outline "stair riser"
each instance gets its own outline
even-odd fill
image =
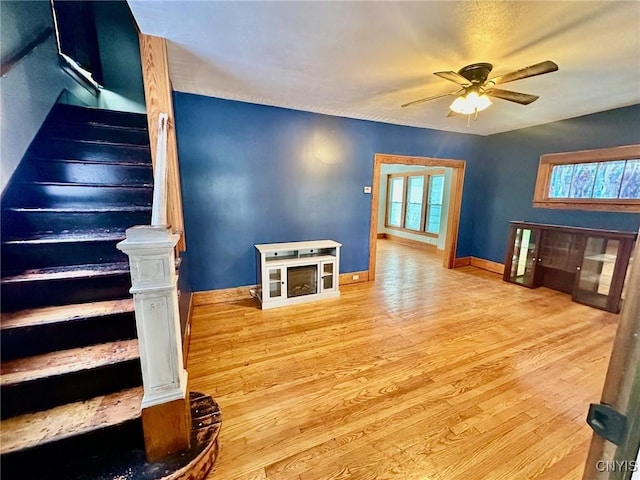
[[[134,212],[98,212],[94,213],[78,212],[16,211],[3,211],[2,232],[9,238],[18,238],[23,235],[52,232],[100,230],[101,231],[123,231],[127,228],[136,225],[146,225],[150,224],[151,215],[149,211]]]
[[[45,160],[33,159],[32,162],[37,165],[28,181],[44,181],[62,183],[81,183],[99,185],[116,185],[129,186],[152,185],[153,181],[152,169],[150,165],[129,165],[101,163],[83,163],[60,160]]]
[[[115,143],[122,143],[134,145],[149,145],[149,137],[146,129],[115,127],[103,125],[69,122],[60,122],[46,126],[44,132],[54,137],[72,140],[82,140],[99,141]]]
[[[72,279],[41,281],[29,281],[6,284],[2,285],[1,293],[2,311],[13,311],[31,308],[118,299],[129,297],[129,289],[131,288],[130,275],[127,273],[91,278]]]
[[[120,240],[98,242],[58,243],[23,244],[9,243],[2,244],[1,257],[2,275],[28,270],[66,265],[79,265],[95,263],[101,263],[124,262],[128,261],[127,255],[117,249],[116,245]]]
[[[147,162],[151,165],[151,159],[149,147],[135,147],[123,145],[115,145],[96,143],[69,141],[58,139],[49,139],[45,144],[41,143],[37,143],[31,147],[30,153],[43,158],[58,159],[68,159],[98,161],[104,160],[109,161],[128,161]]]
[[[42,185],[33,184],[22,186],[22,197],[11,202],[7,202],[2,206],[9,207],[59,208],[86,207],[105,205],[134,206],[149,206],[153,190],[149,187],[111,187],[64,185]]]
[[[141,385],[142,380],[139,360],[136,359],[99,368],[55,376],[10,386],[3,386],[0,398],[0,412],[3,418],[7,418],[27,412],[44,410],[68,403],[85,400],[97,396]]]
[[[91,109],[70,105],[60,104],[56,104],[50,117],[49,118],[51,122],[88,122],[109,125],[128,126],[138,128],[147,128],[147,117],[143,114],[97,109]]]
[[[2,361],[6,361],[24,357],[38,355],[55,351],[81,347],[120,340],[126,340],[136,338],[137,334],[134,313],[128,312],[97,317],[76,319],[69,321],[3,330],[0,339]]]
[[[140,458],[140,462],[144,464],[144,440],[141,420],[139,418],[125,423],[86,434],[61,440],[18,452],[2,455],[0,459],[3,480],[43,480],[78,479],[78,472],[86,471],[93,472],[105,472],[105,476],[81,477],[82,480],[109,478],[133,478],[128,471],[116,472],[112,469],[122,457],[128,458],[132,456]]]

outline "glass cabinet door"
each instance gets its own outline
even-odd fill
[[[539,231],[534,229],[520,228],[516,228],[512,248],[512,253],[509,270],[507,272],[508,276],[507,280],[516,283],[529,287],[533,287],[536,261],[536,249],[539,238]]]
[[[282,298],[286,291],[285,284],[285,278],[283,274],[283,267],[270,267],[267,269],[268,273],[268,287],[267,294],[269,299]]]
[[[577,302],[608,310],[608,303],[610,296],[615,292],[619,298],[620,292],[613,291],[620,288],[614,283],[616,263],[620,252],[621,240],[596,237],[587,237],[582,264],[577,268],[576,283],[573,294],[573,299]]]
[[[321,275],[321,291],[323,292],[333,290],[335,289],[335,262],[332,261],[328,262],[322,262]]]

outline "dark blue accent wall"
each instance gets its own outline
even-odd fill
[[[257,283],[253,244],[321,239],[332,239],[342,243],[341,272],[368,270],[371,195],[363,194],[363,186],[372,184],[374,153],[388,153],[468,160],[457,254],[463,256],[471,255],[473,236],[473,203],[482,173],[478,160],[478,149],[483,137],[343,118],[219,99],[191,94],[174,93],[174,102],[182,185],[189,274],[194,291],[228,288]]]
[[[531,207],[539,159],[542,154],[640,143],[640,105],[633,106],[506,133],[483,137],[343,118],[175,92],[174,99],[187,243],[186,262],[193,291],[200,291],[254,284],[256,280],[254,244],[330,238],[343,243],[341,272],[368,270],[370,205],[371,195],[362,194],[363,186],[372,184],[374,153],[387,153],[467,160],[457,253],[457,257],[474,256],[499,262],[504,261],[509,220],[521,220],[564,225],[637,231],[640,224],[639,214],[538,209]]]
[[[637,232],[640,224],[640,214],[630,213],[597,212],[532,208],[532,201],[539,160],[542,154],[601,148],[640,143],[640,104],[609,111],[491,136],[485,138],[481,154],[483,167],[480,183],[475,190],[477,194],[476,209],[476,220],[473,234],[472,255],[498,262],[504,262],[509,221],[518,220],[563,225],[633,231]]]

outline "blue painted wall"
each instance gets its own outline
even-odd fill
[[[368,261],[371,196],[363,193],[363,186],[372,184],[374,153],[392,153],[468,160],[457,256],[470,256],[472,247],[473,205],[482,172],[478,162],[478,150],[482,137],[342,118],[175,92],[174,98],[190,275],[194,291],[219,289],[256,283],[254,244],[319,239],[332,239],[343,243],[341,266],[343,272],[368,270]]]
[[[480,182],[476,189],[476,218],[473,236],[472,255],[498,262],[504,262],[509,221],[522,220],[543,223],[598,228],[637,231],[640,225],[640,214],[630,213],[594,212],[532,208],[532,201],[539,160],[541,154],[601,148],[640,143],[640,105],[627,107],[530,128],[485,137],[481,154],[484,169]]]
[[[188,250],[186,255],[192,289],[199,291],[254,284],[256,280],[253,244],[329,238],[343,243],[341,272],[359,271],[368,269],[369,229],[371,196],[362,193],[362,187],[372,183],[374,153],[388,153],[462,159],[467,161],[457,256],[475,256],[503,263],[509,221],[515,220],[610,229],[637,230],[640,224],[639,214],[536,209],[531,205],[539,158],[541,154],[640,143],[640,106],[634,106],[487,137],[483,137],[328,116],[175,92],[174,99]]]

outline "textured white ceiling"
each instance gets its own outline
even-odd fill
[[[640,1],[563,1],[323,2],[164,1],[128,0],[142,33],[168,38],[170,74],[174,89],[179,91],[354,118],[484,135],[507,131],[640,103]],[[493,77],[545,60],[553,60],[560,66],[557,72],[505,84],[499,87],[538,95],[542,97],[528,107],[498,99],[468,127],[466,116],[446,117],[452,96],[401,109],[400,105],[419,98],[456,91],[456,85],[433,75],[435,71],[456,70],[470,63],[487,62],[494,64]]]

